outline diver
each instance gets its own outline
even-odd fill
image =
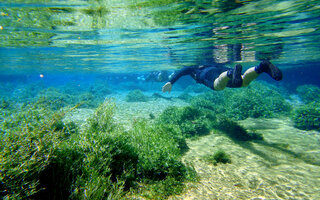
[[[174,74],[166,84],[162,87],[162,91],[170,93],[173,85],[179,78],[186,75],[190,75],[197,83],[203,84],[208,87],[212,89],[217,91],[225,89],[225,87],[235,88],[246,87],[262,73],[267,73],[272,78],[277,81],[282,80],[282,73],[280,69],[275,66],[268,60],[264,60],[257,66],[249,68],[242,76],[242,65],[237,64],[234,69],[223,66],[203,66],[205,65],[185,67],[180,70]]]

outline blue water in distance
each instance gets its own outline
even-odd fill
[[[320,5],[319,1],[288,0],[284,1],[269,0],[253,1],[183,1],[179,0],[147,1],[112,0],[98,1],[64,1],[17,0],[13,1],[1,1],[0,6],[0,82],[15,81],[42,81],[48,84],[63,84],[71,80],[86,81],[91,81],[97,77],[107,77],[124,81],[129,79],[133,81],[142,75],[153,71],[164,70],[173,71],[187,65],[196,65],[218,63],[222,63],[233,68],[236,63],[240,63],[246,68],[256,65],[263,59],[269,59],[284,71],[284,79],[281,84],[293,89],[299,85],[308,83],[320,85],[319,79],[320,75],[319,65],[320,57]],[[261,76],[260,79],[271,80],[266,76]]]

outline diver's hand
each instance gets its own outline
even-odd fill
[[[172,86],[171,82],[167,82],[162,88],[162,92],[166,93],[164,92],[166,92],[170,93],[172,88]]]

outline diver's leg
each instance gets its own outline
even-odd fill
[[[224,71],[226,72],[221,73],[218,78],[217,77],[214,81],[214,90],[223,90],[227,85],[230,79],[227,74],[228,72],[229,71]]]
[[[256,79],[259,75],[255,70],[255,67],[252,67],[247,70],[245,72],[242,77],[243,80],[242,87],[247,87],[252,81]]]
[[[237,64],[234,69],[229,69],[229,70],[222,73],[219,76],[214,82],[214,89],[217,90],[223,90],[226,86],[234,88],[241,87],[242,85],[242,75],[241,77],[242,66],[239,64]]]
[[[282,80],[282,73],[279,68],[278,68],[268,61],[262,61],[258,66],[249,68],[243,75],[242,78],[243,80],[242,87],[246,87],[262,73],[265,72],[275,80],[278,81]]]

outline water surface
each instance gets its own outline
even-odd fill
[[[269,0],[251,1],[193,1],[171,0],[135,1],[123,0],[79,1],[20,0],[16,1],[3,1],[0,5],[0,24],[1,28],[0,41],[0,61],[2,74],[30,74],[52,72],[75,73],[80,72],[91,73],[152,71],[162,69],[175,69],[185,65],[202,64],[215,62],[220,63],[242,62],[246,66],[250,66],[262,59],[270,59],[284,69],[318,65],[320,58],[320,33],[319,29],[320,19],[320,8],[319,1],[288,0],[284,1]]]

